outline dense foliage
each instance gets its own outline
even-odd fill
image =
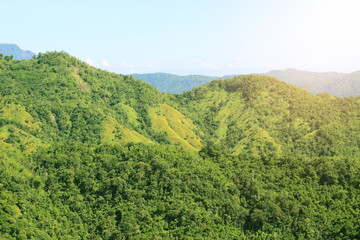
[[[358,161],[345,158],[322,158],[306,159],[292,158],[264,159],[241,156],[236,157],[227,155],[220,146],[209,144],[200,153],[201,157],[177,147],[168,147],[148,145],[123,145],[91,147],[82,143],[70,146],[62,145],[40,150],[24,161],[31,171],[30,176],[22,177],[21,169],[7,169],[1,171],[1,235],[7,239],[19,237],[28,238],[97,238],[108,239],[139,238],[143,239],[156,238],[197,238],[230,239],[248,238],[311,239],[356,239],[360,237],[359,204],[360,165]]]
[[[93,143],[101,143],[109,139],[117,141],[128,141],[127,136],[132,133],[134,139],[137,135],[138,141],[156,141],[158,135],[164,133],[154,131],[150,117],[149,110],[158,108],[160,101],[160,94],[155,88],[130,76],[124,76],[95,69],[63,52],[40,54],[38,57],[28,61],[16,61],[9,59],[0,59],[0,103],[2,107],[3,116],[22,123],[22,130],[46,142],[71,141]],[[15,111],[17,116],[13,116]]]
[[[279,156],[283,154],[291,156],[343,156],[360,157],[360,143],[360,98],[339,98],[326,94],[313,95],[305,91],[271,77],[267,77],[256,75],[248,75],[226,80],[217,80],[181,95],[169,95],[173,105],[196,122],[205,134],[205,138],[228,146],[231,151],[237,154],[243,152],[259,156]]]
[[[360,239],[360,203],[360,98],[339,98],[326,94],[314,95],[271,77],[250,75],[215,81],[180,95],[161,94],[153,87],[130,76],[122,76],[93,68],[63,52],[38,54],[32,60],[18,61],[8,57],[0,57],[0,239],[246,239]]]

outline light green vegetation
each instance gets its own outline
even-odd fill
[[[169,95],[169,99],[176,108],[194,121],[205,134],[203,138],[227,146],[231,152],[236,154],[243,152],[264,157],[273,155],[318,156],[359,156],[359,144],[360,139],[359,130],[359,98],[339,98],[326,94],[313,95],[305,91],[271,77],[267,77],[255,75],[248,75],[226,80],[217,80],[181,95]]]
[[[159,108],[153,109],[150,110],[150,116],[152,120],[152,125],[154,130],[159,133],[163,133],[165,138],[170,142],[178,144],[182,146],[187,149],[194,150],[200,150],[202,145],[199,138],[194,131],[198,130],[191,120],[187,118],[182,114],[170,106],[166,104],[161,104]]]

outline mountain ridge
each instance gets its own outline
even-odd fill
[[[10,56],[12,55],[14,60],[28,60],[35,56],[36,54],[28,50],[22,50],[18,45],[14,44],[0,44],[0,53],[6,56]]]
[[[202,75],[188,75],[182,76],[173,74],[158,72],[159,73],[141,74],[131,74],[136,78],[149,83],[156,87],[160,92],[179,93],[193,89],[193,88],[207,83],[219,77],[206,76]]]
[[[329,93],[334,96],[343,97],[353,97],[360,94],[360,71],[356,71],[351,73],[330,72],[316,72],[299,70],[292,68],[288,68],[284,70],[272,70],[266,73],[261,73],[260,75],[274,76],[280,80],[308,90],[310,92],[314,94],[325,93]],[[220,78],[225,79],[232,78],[239,75],[235,74],[231,75],[226,75],[221,77],[192,74],[190,75],[180,75],[158,72],[159,73],[137,74],[133,74],[133,76],[154,86],[161,92],[175,93],[180,94],[199,86]],[[13,55],[14,60],[28,60],[37,55],[28,50],[22,50],[15,44],[0,44],[0,53],[8,56]]]
[[[6,121],[14,121],[34,135],[53,141],[79,141],[95,144],[120,141],[150,142],[179,144],[186,148],[199,151],[206,140],[212,140],[218,143],[224,142],[230,152],[236,154],[243,152],[256,156],[260,153],[265,153],[265,148],[269,148],[269,155],[291,154],[300,147],[301,141],[314,141],[313,146],[308,145],[308,152],[304,151],[305,155],[311,156],[314,152],[325,155],[338,155],[342,151],[349,153],[354,144],[351,139],[343,136],[326,144],[333,147],[333,152],[321,148],[313,149],[325,136],[318,134],[333,122],[341,128],[346,126],[338,122],[342,117],[339,105],[348,106],[348,100],[320,94],[317,96],[271,77],[259,75],[245,75],[223,80],[219,79],[198,87],[181,95],[161,94],[154,87],[131,76],[124,76],[93,68],[63,52],[41,54],[35,59],[18,62],[2,59],[3,69],[10,67],[19,71],[3,71],[0,92]],[[298,136],[295,143],[291,133],[299,124],[304,126],[303,134]],[[25,118],[41,128],[40,133],[17,119]],[[356,112],[357,103],[355,99],[354,106],[345,111]],[[278,131],[286,127],[290,132],[284,135]],[[256,145],[252,136],[257,136],[260,145]],[[6,130],[5,140],[13,136]],[[332,112],[328,110],[327,104],[334,105]],[[357,121],[355,117],[351,117],[351,124]],[[9,114],[16,111],[21,117]],[[24,148],[23,144],[18,144],[17,148]],[[344,147],[338,140],[346,143]],[[18,78],[16,74],[20,74],[23,78]],[[327,118],[332,115],[332,122]],[[285,122],[291,126],[284,126]],[[314,116],[318,122],[313,121]],[[38,96],[36,100],[32,96]],[[86,122],[91,123],[83,126]]]
[[[158,138],[168,142],[167,132],[172,140],[195,150],[200,150],[201,144],[196,144],[196,149],[184,139],[184,133],[179,134],[172,128],[164,128],[152,129],[151,126],[160,120],[155,113],[150,115],[150,112],[162,112],[159,102],[161,98],[159,92],[151,85],[136,79],[131,76],[120,75],[93,68],[63,52],[52,52],[39,55],[37,58],[20,62],[2,60],[2,66],[9,71],[8,64],[18,71],[11,71],[7,73],[3,72],[1,80],[0,96],[2,100],[4,112],[8,112],[7,107],[11,105],[11,109],[25,109],[23,115],[31,115],[36,119],[42,130],[39,134],[51,141],[79,141],[93,143],[119,141],[130,141],[137,138],[137,141],[156,142]],[[163,122],[173,121],[172,117],[182,119],[177,129],[186,132],[194,138],[198,138],[189,127],[182,129],[182,124],[191,124],[189,119],[184,119],[180,112],[172,115],[164,115]],[[6,115],[10,121],[17,120],[11,115]],[[92,124],[81,127],[85,121]],[[167,112],[176,111],[169,106]],[[18,78],[16,74],[21,74],[23,78]],[[33,99],[34,95],[39,95],[38,99]],[[24,96],[24,92],[29,93]],[[32,104],[37,102],[41,104]]]
[[[291,68],[283,70],[273,70],[266,73],[253,73],[255,74],[275,77],[282,81],[292,84],[298,87],[307,89],[310,92],[314,94],[325,93],[329,93],[334,96],[343,97],[352,97],[360,95],[360,71],[356,71],[351,73],[330,72],[315,72],[299,70]],[[196,78],[200,75],[192,75],[184,76],[164,73],[159,73],[153,74],[132,74],[136,77],[151,84],[157,88],[162,92],[177,93],[181,93],[185,91],[188,91],[196,87],[216,79],[226,79],[235,77],[240,75],[236,74],[219,77],[213,77],[201,75],[202,80]],[[183,86],[186,81],[186,87]],[[167,77],[171,75],[171,78]]]
[[[155,87],[131,76],[121,75],[94,68],[64,52],[48,52],[37,56],[30,60],[18,61],[7,58],[0,58],[0,239],[15,239],[210,239],[358,239],[360,235],[359,211],[360,191],[360,97],[342,98],[324,94],[313,95],[307,91],[269,76],[255,75],[244,75],[228,79],[218,79],[181,94],[160,93]]]
[[[356,71],[351,73],[327,72],[318,72],[304,71],[293,69],[288,69],[284,70],[274,70],[264,74],[265,75],[273,76],[281,80],[297,86],[303,88],[305,88],[314,94],[317,94],[326,92],[332,95],[342,97],[352,97],[356,96],[360,94],[360,71]]]

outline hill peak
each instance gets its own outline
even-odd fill
[[[13,59],[16,60],[28,60],[35,56],[36,54],[28,50],[23,50],[16,44],[8,43],[4,43],[6,44],[0,44],[0,53],[6,56],[8,56],[13,55]]]

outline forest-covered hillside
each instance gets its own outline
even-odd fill
[[[0,239],[246,239],[360,239],[359,205],[360,163],[360,97],[340,98],[325,94],[315,95],[271,77],[252,75],[241,76],[226,80],[217,80],[182,94],[162,94],[152,86],[130,76],[119,75],[91,67],[63,52],[42,53],[30,60],[19,61],[8,58],[0,60]]]
[[[256,156],[290,155],[313,156],[359,156],[360,128],[360,97],[340,98],[325,94],[314,95],[306,91],[280,81],[272,77],[267,77],[259,75],[245,75],[226,80],[217,80],[181,95],[169,95],[173,105],[192,119],[205,134],[204,139],[213,141],[228,147],[230,152],[237,154],[246,152]]]
[[[30,141],[23,142],[21,137],[19,143],[15,144],[17,148],[26,149],[31,148],[34,142],[40,142],[44,144],[51,144],[55,142],[79,142],[97,144],[108,142],[173,142],[194,149],[200,149],[201,145],[193,122],[171,107],[161,102],[161,95],[154,87],[130,76],[123,76],[96,69],[63,52],[59,53],[52,53],[40,54],[37,58],[27,61],[2,60],[0,67],[0,100],[3,122],[3,138],[9,141],[25,134]],[[160,127],[159,122],[163,123]]]

